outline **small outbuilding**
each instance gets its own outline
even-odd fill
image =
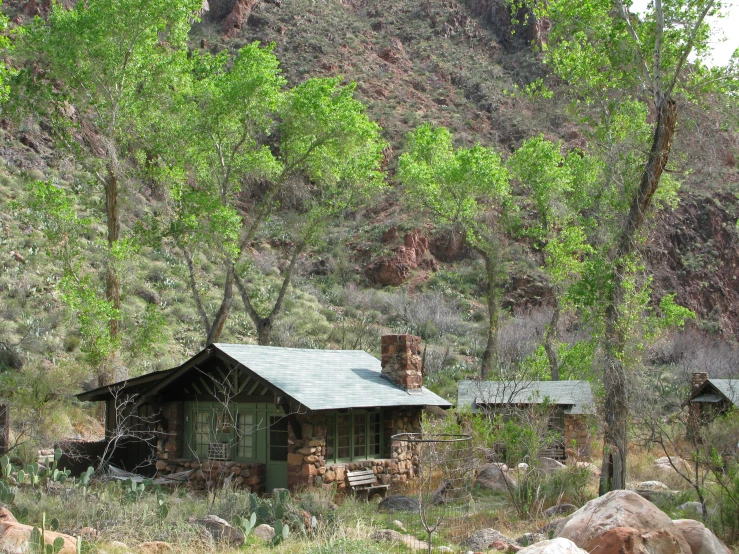
[[[204,489],[223,477],[233,486],[259,492],[336,482],[343,489],[347,470],[372,468],[380,483],[388,484],[414,477],[418,461],[390,443],[393,434],[420,431],[420,414],[425,406],[451,407],[450,403],[423,387],[422,360],[419,337],[408,335],[386,335],[381,342],[382,361],[363,351],[299,349],[239,344],[213,344],[178,367],[138,377],[79,394],[79,400],[106,402],[106,439],[120,437],[113,460],[128,470],[161,477],[171,474],[186,474],[194,487]]]
[[[699,422],[710,420],[729,411],[733,408],[739,408],[739,379],[719,379],[709,378],[708,372],[695,372],[692,376],[690,402],[691,413]]]
[[[590,455],[591,434],[587,419],[595,413],[593,395],[590,383],[583,380],[553,381],[490,381],[467,380],[458,382],[457,410],[469,410],[472,414],[483,412],[490,413],[513,414],[528,407],[545,405],[549,407],[549,428],[560,433],[561,440],[554,442],[543,455],[562,461],[569,456],[586,457]]]

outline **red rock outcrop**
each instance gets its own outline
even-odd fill
[[[223,26],[223,34],[224,38],[231,38],[237,35],[243,25],[248,19],[253,9],[259,1],[257,0],[236,0],[236,1],[230,13],[226,17]]]
[[[429,240],[420,230],[416,229],[405,235],[404,244],[395,248],[393,255],[377,260],[366,267],[364,271],[370,282],[384,286],[399,286],[410,277],[412,270],[419,268],[436,270],[436,260],[427,256],[429,249]],[[392,243],[400,237],[397,228],[393,225],[383,236],[383,243]]]

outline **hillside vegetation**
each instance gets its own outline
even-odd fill
[[[360,2],[285,0],[278,2],[240,2],[243,21],[224,35],[224,18],[235,6],[215,1],[188,33],[190,55],[227,51],[233,55],[252,42],[271,43],[288,87],[299,85],[310,78],[340,76],[357,84],[353,95],[381,127],[386,187],[337,212],[292,260],[293,271],[280,312],[274,320],[271,341],[274,345],[331,348],[361,348],[377,354],[381,333],[412,332],[427,342],[426,384],[453,399],[456,379],[476,374],[486,349],[487,277],[485,264],[451,222],[428,221],[395,176],[399,157],[408,148],[406,134],[425,122],[448,128],[457,148],[481,144],[501,152],[504,161],[531,136],[560,141],[562,153],[588,148],[593,136],[588,129],[595,112],[573,110],[564,85],[541,60],[542,25],[517,25],[507,6],[493,1]],[[91,333],[60,284],[65,273],[58,247],[66,247],[69,235],[49,235],[50,216],[32,202],[41,181],[72,198],[77,228],[73,255],[101,299],[105,284],[94,276],[103,274],[107,261],[104,185],[95,175],[105,136],[82,124],[59,133],[53,115],[24,108],[3,113],[0,149],[1,246],[2,250],[0,350],[5,395],[19,408],[18,421],[64,435],[85,435],[91,422],[81,417],[68,395],[96,384],[98,368],[87,347]],[[739,326],[737,286],[739,255],[735,115],[726,97],[715,95],[685,105],[673,148],[671,173],[680,183],[678,201],[649,216],[649,239],[639,247],[648,263],[639,275],[654,274],[652,308],[667,294],[698,315],[681,333],[663,337],[647,349],[646,363],[667,366],[678,382],[691,370],[708,368],[715,376],[732,372],[737,355],[733,340]],[[219,247],[193,249],[192,271],[175,240],[153,236],[152,221],[171,221],[174,208],[167,180],[142,170],[139,144],[121,151],[119,211],[120,236],[131,240],[131,247],[120,261],[120,346],[111,376],[134,375],[170,367],[204,347],[203,314],[217,313],[228,277]],[[499,242],[505,253],[498,282],[501,309],[496,372],[527,371],[548,378],[542,347],[555,298],[541,243],[525,233],[512,233]],[[276,192],[274,209],[248,243],[238,271],[253,294],[255,308],[265,314],[277,297],[296,246],[295,218],[308,209],[297,175]],[[592,332],[575,307],[564,312],[558,326],[565,376],[594,376]],[[233,304],[218,341],[256,342],[258,332],[240,293],[233,293]],[[35,11],[46,17],[43,4],[6,2],[2,7],[13,25],[28,24]],[[237,201],[252,207],[265,198],[264,181],[246,181]],[[523,90],[541,78],[554,95],[526,95]],[[536,218],[532,206],[524,201],[518,214],[524,227]],[[512,196],[525,199],[524,183],[513,183]],[[8,56],[14,66],[23,67],[22,51]],[[193,294],[193,274],[200,302]]]

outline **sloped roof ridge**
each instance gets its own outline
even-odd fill
[[[223,346],[236,347],[256,348],[285,350],[296,351],[315,352],[338,353],[362,353],[372,356],[364,350],[360,349],[326,349],[306,348],[288,347],[269,345],[248,344],[232,343],[212,343],[212,346],[220,348]]]

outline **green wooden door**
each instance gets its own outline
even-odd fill
[[[267,443],[266,491],[270,492],[277,488],[287,488],[287,465],[288,443],[288,424],[287,419],[284,415],[276,414],[268,415]]]

